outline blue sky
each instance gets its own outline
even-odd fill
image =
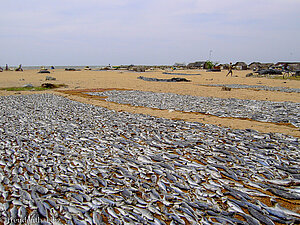
[[[300,16],[299,12],[300,0],[229,0],[225,1],[215,0],[154,0],[150,1],[134,0],[43,0],[15,0],[7,1],[1,0],[0,27],[0,64],[19,65],[70,65],[145,64],[173,64],[177,62],[189,62],[208,59],[210,50],[212,50],[211,59],[218,62],[241,61],[251,62],[256,61],[268,62],[287,61],[300,61]]]

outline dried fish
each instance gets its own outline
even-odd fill
[[[287,202],[291,199],[298,199],[299,193],[297,173],[299,173],[299,140],[295,137],[272,133],[264,134],[250,129],[242,130],[234,130],[213,125],[157,118],[146,115],[118,112],[69,100],[52,94],[37,94],[0,97],[0,197],[2,201],[0,205],[0,215],[47,225],[54,220],[56,224],[190,224],[258,224],[263,223],[272,224],[277,222],[296,223],[300,221],[300,215],[277,204],[273,207],[256,200],[255,196],[263,197],[276,204],[278,198],[283,199]],[[180,107],[181,103],[175,101],[176,107]],[[165,97],[160,94],[156,97]],[[241,221],[242,216],[246,222]]]

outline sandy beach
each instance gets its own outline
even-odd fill
[[[1,23],[0,108],[0,224],[101,225],[105,224],[195,225],[199,224],[262,225],[300,224],[300,80],[299,13],[300,1],[260,1],[259,5],[248,1],[73,1],[19,1],[17,5],[12,1],[2,1]]]
[[[233,88],[229,91],[224,91],[221,86],[217,87],[207,86],[214,84],[222,84],[257,85],[269,87],[293,88],[297,91],[300,87],[299,81],[278,79],[245,77],[251,71],[234,71],[234,77],[226,77],[226,71],[218,72],[207,72],[203,70],[181,70],[172,72],[190,75],[163,74],[164,71],[152,71],[140,73],[128,71],[74,71],[52,70],[50,74],[41,74],[36,70],[29,70],[24,72],[8,71],[0,73],[0,96],[16,95],[18,98],[3,98],[2,107],[4,129],[0,130],[4,134],[12,134],[17,130],[27,135],[32,130],[36,136],[35,141],[39,141],[39,145],[47,144],[43,147],[48,148],[47,141],[53,135],[43,137],[39,136],[46,130],[52,133],[62,130],[68,132],[62,136],[71,135],[67,142],[61,143],[60,147],[67,143],[72,152],[81,142],[78,152],[89,155],[86,143],[90,143],[93,154],[101,148],[102,144],[95,144],[82,136],[94,129],[96,133],[102,132],[104,136],[98,139],[102,141],[107,138],[108,149],[115,147],[107,158],[100,157],[105,165],[112,159],[121,145],[110,144],[109,140],[138,140],[135,144],[142,143],[138,136],[148,135],[149,129],[149,123],[152,130],[149,134],[160,132],[169,136],[169,143],[179,144],[176,148],[168,150],[174,155],[183,154],[179,158],[189,157],[194,154],[198,155],[187,160],[204,168],[209,161],[205,156],[202,161],[197,158],[203,155],[219,154],[217,146],[221,143],[221,149],[225,146],[229,146],[237,140],[239,151],[243,153],[243,157],[251,156],[241,171],[249,171],[248,165],[253,163],[252,167],[257,164],[255,156],[253,161],[252,153],[264,155],[257,155],[257,159],[263,159],[267,150],[261,151],[255,148],[273,148],[273,143],[277,143],[275,153],[279,155],[288,154],[290,158],[298,154],[298,140],[300,133],[298,120],[294,124],[287,122],[281,123],[269,121],[261,121],[244,117],[224,117],[208,113],[193,112],[188,110],[164,109],[109,101],[107,96],[102,97],[90,94],[95,93],[120,90],[122,96],[126,93],[153,93],[158,96],[170,95],[180,99],[182,95],[190,98],[194,96],[209,99],[206,105],[212,105],[213,98],[227,100],[232,104],[240,99],[247,104],[248,100],[258,100],[254,104],[254,109],[262,102],[285,104],[283,110],[277,115],[297,118],[298,114],[294,109],[289,110],[286,105],[295,105],[300,102],[300,94],[296,92],[269,91],[245,88]],[[276,201],[282,206],[298,213],[300,213],[298,195],[287,196],[271,188],[267,189],[254,186],[256,190],[263,191],[254,197],[269,207],[273,206],[268,196],[275,194]],[[27,84],[40,87],[43,83],[64,84],[66,87],[42,91],[8,91],[2,89],[9,87],[21,87]],[[138,79],[139,76],[168,79],[175,77],[187,78],[191,82],[152,82]],[[193,152],[189,152],[189,145],[185,146],[183,140],[191,138],[193,133],[197,133],[199,129],[203,129],[202,135],[195,138],[195,146],[201,146]],[[147,147],[141,145],[142,149],[132,146],[128,148],[137,150],[133,154],[148,163],[148,156],[141,150]],[[235,175],[222,171],[218,179],[222,177],[232,182],[241,181]],[[77,166],[77,159],[85,160],[85,156],[80,156],[73,154],[67,164]],[[293,163],[292,169],[276,166],[292,174],[299,172]],[[210,147],[200,154],[202,140],[208,143]],[[15,124],[30,124],[30,128],[23,129],[15,128]],[[164,154],[167,152],[153,141],[151,148],[157,148]],[[55,140],[50,146],[56,146],[61,139],[53,136]],[[131,127],[138,124],[138,133],[132,132]],[[108,221],[109,215],[102,218],[105,224],[113,223]],[[46,80],[46,76],[53,76],[56,80]],[[176,138],[183,133],[187,136],[182,139]],[[173,134],[168,134],[174,128],[179,131]],[[265,162],[259,161],[262,165],[261,169],[265,169]],[[159,102],[167,100],[163,97],[156,100]],[[222,157],[214,156],[219,160],[224,161],[222,152]],[[244,143],[248,146],[254,145],[249,148],[243,148]],[[74,123],[64,124],[71,119]],[[238,111],[245,106],[238,105]],[[181,106],[182,102],[172,101]],[[110,165],[119,164],[118,160]],[[224,185],[227,189],[232,191],[229,186]],[[79,125],[86,127],[77,129]],[[238,215],[239,220],[245,220]],[[52,165],[52,161],[45,160]],[[148,98],[145,102],[151,103]],[[36,110],[33,115],[31,110]],[[167,126],[167,131],[162,131]],[[22,151],[17,153],[23,155]],[[23,118],[23,114],[28,116]],[[57,159],[65,156],[61,155]]]
[[[282,102],[286,101],[300,103],[300,97],[299,93],[290,93],[275,91],[269,91],[249,89],[231,89],[231,91],[222,91],[220,87],[212,87],[204,85],[217,84],[225,84],[260,85],[272,87],[300,88],[299,81],[292,80],[246,77],[246,74],[252,71],[234,71],[234,77],[226,77],[227,71],[217,72],[207,72],[203,70],[182,70],[172,71],[174,73],[197,74],[195,75],[178,75],[164,74],[162,70],[140,73],[128,71],[85,71],[87,70],[78,71],[52,70],[50,74],[41,74],[36,70],[27,70],[22,72],[10,71],[5,71],[0,74],[0,87],[21,87],[29,83],[35,86],[39,86],[43,83],[50,82],[44,80],[47,75],[57,78],[51,83],[68,85],[66,87],[53,90],[41,91],[8,91],[0,90],[0,96],[8,95],[31,94],[42,93],[46,92],[64,96],[70,99],[82,102],[104,107],[118,111],[126,111],[134,113],[139,113],[172,119],[190,121],[213,124],[236,129],[245,129],[250,128],[262,132],[277,132],[300,137],[300,132],[298,128],[290,126],[264,122],[254,121],[236,118],[221,118],[216,116],[174,111],[153,109],[145,107],[137,107],[105,101],[101,99],[82,94],[81,90],[88,89],[118,89],[135,90],[198,96],[222,98],[231,98]],[[150,82],[137,79],[139,76],[168,79],[174,77],[181,77],[192,81],[190,82],[167,83],[165,82]]]

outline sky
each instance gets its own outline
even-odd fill
[[[244,61],[248,63],[255,61],[266,62],[291,61],[300,61],[300,0],[175,0],[42,0],[0,0],[1,5],[0,22],[0,65],[84,65],[124,65],[128,64],[143,65],[171,65],[176,62],[185,63],[208,60],[221,63]]]

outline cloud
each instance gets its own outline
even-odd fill
[[[29,0],[25,1],[15,0],[2,3],[4,9],[0,15],[0,48],[6,50],[7,54],[0,56],[0,61],[9,61],[16,64],[26,60],[29,64],[46,63],[50,61],[54,63],[71,64],[79,61],[105,63],[157,63],[173,63],[173,60],[180,61],[199,59],[206,59],[209,51],[213,48],[213,55],[217,61],[250,60],[256,57],[274,61],[290,57],[290,52],[294,51],[293,58],[300,58],[297,41],[300,36],[299,15],[297,11],[300,6],[299,0],[246,0],[242,1],[238,0],[219,1],[215,0],[154,0],[150,1],[132,0],[116,0],[112,1],[102,0],[57,0],[49,1]],[[263,51],[264,47],[270,51]],[[44,52],[48,52],[47,58]]]

